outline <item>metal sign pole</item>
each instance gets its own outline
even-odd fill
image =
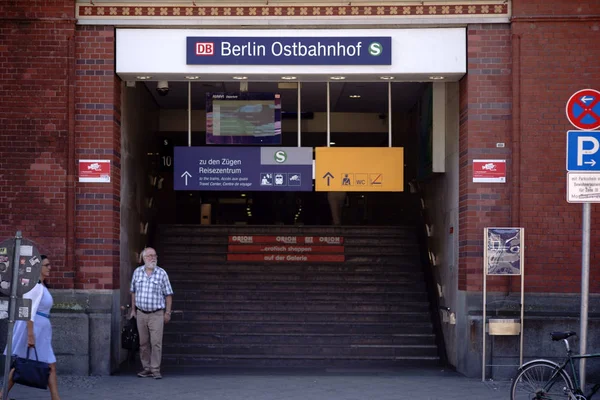
[[[482,292],[483,296],[482,317],[482,382],[485,382],[486,372],[486,322],[487,292],[486,281],[487,277],[488,263],[488,228],[484,228],[484,235],[483,274],[483,288]]]
[[[588,311],[589,283],[590,255],[591,212],[591,203],[584,203],[583,206],[582,227],[582,249],[581,298],[580,343],[580,354],[585,354],[587,345]],[[586,361],[583,357],[580,361],[580,383],[582,390],[585,388],[585,373]]]
[[[20,249],[22,235],[21,231],[17,231],[15,238],[14,253],[12,269],[11,293],[9,303],[8,323],[7,342],[5,362],[4,381],[2,399],[7,399],[8,391],[8,382],[10,371],[12,355],[13,328],[14,326],[17,297],[17,291],[19,267]]]

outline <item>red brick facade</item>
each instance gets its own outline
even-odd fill
[[[510,26],[501,24],[488,24],[484,25],[470,25],[467,32],[468,74],[460,83],[460,148],[459,229],[459,290],[480,291],[482,286],[483,228],[491,226],[510,226],[510,184],[484,184],[472,182],[472,159],[505,159],[510,162],[510,142],[512,97],[511,78]],[[497,286],[506,283],[504,278],[489,281]],[[505,143],[505,148],[496,147],[496,143]]]
[[[68,234],[74,220],[67,210],[74,208],[67,189],[67,182],[74,180],[74,164],[68,164],[69,137],[73,135],[72,126],[69,121],[70,89],[72,82],[69,77],[69,70],[74,61],[72,50],[75,31],[74,9],[72,1],[31,1],[25,2],[0,2],[0,238],[14,237],[16,230],[22,230],[23,236],[38,242],[40,252],[52,255],[54,267],[54,288],[72,288],[74,283],[74,271],[72,266],[73,236]]]
[[[120,112],[120,80],[115,74],[115,31],[113,27],[78,27],[76,33],[76,85],[75,118],[76,152],[78,159],[111,159],[111,183],[81,183],[77,184],[76,221],[77,253],[75,289],[119,289],[120,196],[120,151],[121,147]]]

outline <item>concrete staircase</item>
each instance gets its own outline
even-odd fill
[[[163,349],[163,363],[166,367],[177,368],[229,366],[248,367],[385,367],[401,365],[435,365],[439,360],[425,280],[420,261],[417,237],[412,227],[331,227],[167,225],[160,227],[157,239],[160,265],[168,271],[175,292],[174,309],[179,311],[165,330]],[[310,236],[319,237],[340,236],[344,238],[344,262],[227,262],[228,240],[229,235]]]

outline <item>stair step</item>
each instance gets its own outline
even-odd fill
[[[335,334],[292,334],[288,333],[278,334],[252,334],[254,333],[242,334],[237,333],[225,334],[216,332],[203,334],[191,333],[165,332],[165,343],[232,344],[259,344],[282,345],[356,345],[360,344],[365,345],[429,345],[434,344],[435,339],[435,335],[431,334],[391,334],[383,335],[379,334],[365,335]]]
[[[230,368],[234,367],[247,369],[252,368],[375,368],[390,368],[402,366],[412,366],[419,365],[420,367],[439,366],[440,360],[438,356],[426,357],[372,357],[368,359],[361,357],[335,357],[313,356],[309,357],[303,356],[271,356],[263,355],[259,356],[249,355],[226,355],[196,356],[184,354],[174,355],[163,355],[163,365],[173,368],[181,368],[185,370],[192,368],[205,367],[216,368],[221,367]]]
[[[198,290],[197,287],[189,290],[179,289],[174,298],[180,298],[184,300],[204,300],[213,301],[217,300],[240,301],[255,301],[257,300],[279,302],[280,301],[303,301],[307,302],[318,301],[344,301],[348,302],[375,301],[385,302],[420,301],[428,301],[427,293],[422,291],[406,290],[385,293],[377,292],[364,292],[358,293],[354,291],[322,292],[302,290],[263,290],[259,291],[243,289],[231,290]]]
[[[374,236],[391,235],[415,237],[415,227],[411,225],[387,227],[367,226],[295,226],[273,225],[259,226],[261,225],[241,226],[209,225],[181,224],[171,224],[158,226],[159,235],[163,237],[178,235],[181,236],[200,235],[211,236],[236,235],[256,236],[260,235],[277,236],[357,236]]]
[[[188,311],[260,311],[264,312],[279,311],[284,311],[288,312],[297,311],[326,312],[383,312],[387,313],[394,312],[428,312],[430,305],[426,302],[406,302],[398,303],[366,302],[352,303],[336,301],[325,302],[319,301],[308,302],[304,301],[276,301],[278,302],[258,300],[250,302],[244,301],[233,301],[229,300],[219,301],[178,300],[176,296],[172,307],[177,310]]]
[[[309,358],[314,357],[359,357],[363,358],[380,357],[437,357],[437,349],[435,345],[361,345],[339,346],[293,345],[278,346],[270,345],[239,345],[235,344],[231,345],[171,344],[163,345],[163,354],[167,355],[172,354],[199,355],[205,356],[218,355],[253,356],[289,356]]]
[[[207,321],[203,322],[193,321],[179,321],[175,320],[170,323],[170,331],[184,331],[200,333],[209,333],[220,332],[224,334],[237,333],[250,333],[254,334],[271,333],[304,333],[319,334],[323,333],[370,334],[431,334],[433,329],[431,322],[421,322],[371,323],[341,322],[332,323],[330,322],[312,322],[308,323],[288,322],[272,322],[268,321],[252,322],[248,322],[232,321],[228,322],[218,321]]]
[[[399,234],[401,235],[386,234],[363,236],[360,235],[344,236],[344,246],[349,247],[369,245],[382,246],[407,245],[414,245],[417,241],[416,233],[412,234]],[[180,246],[182,245],[189,246],[221,245],[226,247],[229,243],[228,235],[196,234],[192,233],[184,235],[169,235],[161,237],[161,246],[165,247]],[[290,235],[293,236],[311,236],[309,235]]]
[[[257,282],[268,283],[293,282],[310,284],[311,283],[336,284],[344,283],[359,284],[400,284],[423,283],[423,276],[420,274],[407,274],[391,276],[381,274],[359,273],[344,274],[334,273],[321,273],[317,274],[305,273],[251,273],[229,272],[224,273],[203,271],[201,272],[181,272],[177,270],[173,272],[169,272],[170,282],[187,282],[191,281],[205,283],[216,282]]]
[[[385,293],[388,292],[396,292],[409,289],[414,291],[425,290],[425,286],[424,282],[349,282],[325,282],[321,281],[317,282],[309,281],[290,282],[282,281],[277,282],[271,281],[242,281],[238,282],[234,281],[216,282],[193,282],[185,280],[170,280],[174,290],[189,289],[216,290],[242,290],[246,289],[261,290],[288,290],[303,289],[310,292],[332,292],[345,291]]]
[[[382,254],[379,253],[370,255],[344,254],[344,264],[366,264],[389,265],[410,265],[414,266],[420,264],[420,258],[418,254]],[[190,255],[183,252],[180,254],[173,254],[166,256],[161,256],[158,264],[166,266],[190,263],[191,264],[217,264],[234,263],[237,265],[238,262],[227,261],[227,253],[210,253],[198,255]],[[280,262],[273,262],[270,264],[301,265],[308,265],[308,262],[296,261],[282,261]],[[312,265],[339,265],[340,261],[320,261],[317,263],[313,262]],[[265,261],[244,261],[243,264],[248,265],[264,265]]]
[[[430,316],[428,312],[373,312],[365,313],[343,312],[280,311],[259,312],[251,311],[194,311],[186,310],[183,314],[182,318],[186,321],[193,322],[237,322],[241,323],[250,322],[272,322],[319,323],[323,322],[344,323],[393,323],[402,320],[425,323],[430,322]]]
[[[296,263],[292,264],[264,264],[256,263],[252,264],[242,263],[204,264],[206,263],[180,263],[176,264],[164,264],[170,276],[174,273],[210,272],[215,273],[288,273],[305,274],[351,274],[355,273],[360,274],[380,274],[391,277],[398,276],[409,276],[418,274],[422,278],[423,271],[419,265],[408,263],[404,263],[396,265],[350,264],[343,263],[329,264],[324,265],[320,264],[300,264]]]

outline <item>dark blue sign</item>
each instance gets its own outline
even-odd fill
[[[209,147],[174,147],[174,190],[231,191],[312,191],[312,158],[313,148],[270,147]]]
[[[210,65],[391,65],[391,37],[242,37],[187,37],[187,64]]]
[[[567,171],[600,171],[600,131],[581,131],[567,131],[567,155],[566,159],[567,163],[566,167]]]

